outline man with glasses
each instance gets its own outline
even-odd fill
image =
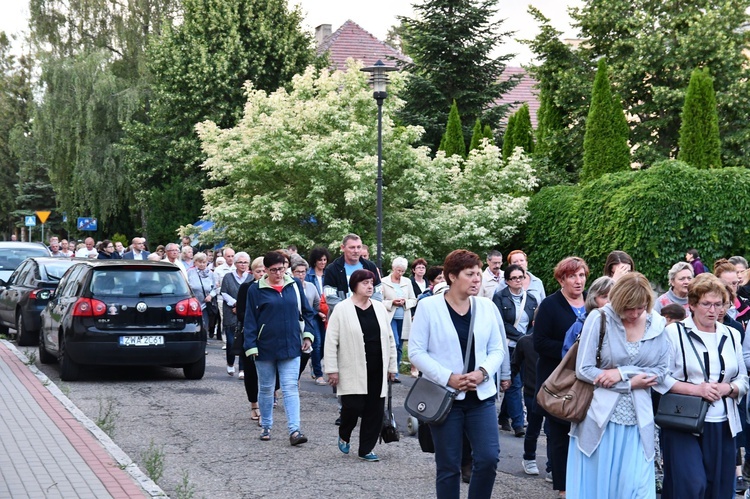
[[[131,251],[126,252],[122,255],[123,259],[136,260],[147,260],[150,253],[145,250],[145,239],[141,237],[134,237],[131,241]]]
[[[497,290],[501,288],[504,283],[504,279],[501,269],[503,261],[502,253],[496,250],[492,250],[488,253],[486,261],[488,265],[482,275],[482,284],[480,289],[479,296],[492,299],[493,296]]]
[[[187,270],[180,260],[180,249],[178,245],[174,243],[170,243],[166,245],[165,250],[166,255],[163,261],[171,263],[178,267],[182,272],[187,281]]]

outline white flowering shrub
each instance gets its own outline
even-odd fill
[[[376,226],[377,109],[367,75],[359,70],[360,66],[352,61],[347,72],[317,72],[312,68],[294,78],[290,91],[281,89],[269,95],[247,84],[248,99],[241,122],[232,129],[222,130],[210,121],[196,126],[207,159],[203,166],[214,186],[203,191],[205,217],[215,222],[216,231],[206,236],[225,240],[256,255],[292,243],[304,249],[319,244],[336,250],[345,233],[356,232],[371,246],[371,258],[375,258]],[[392,72],[389,94],[383,106],[384,249],[387,260],[398,254],[410,257],[422,256],[437,262],[454,248],[462,247],[482,251],[507,241],[525,220],[529,193],[536,183],[529,160],[518,150],[505,167],[497,147],[487,145],[472,152],[468,159],[446,158],[442,152],[432,159],[427,148],[416,146],[424,130],[418,127],[396,126],[390,116],[404,103],[397,98],[404,76]]]

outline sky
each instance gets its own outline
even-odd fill
[[[384,39],[389,28],[397,23],[396,16],[412,16],[412,2],[403,0],[382,0],[367,2],[360,0],[288,0],[290,5],[300,5],[305,16],[304,27],[313,32],[315,27],[321,24],[331,24],[333,31],[350,19],[380,39]],[[574,37],[575,33],[570,27],[570,19],[567,14],[568,6],[582,6],[583,0],[538,0],[528,1],[498,0],[499,17],[506,20],[502,26],[504,31],[517,31],[499,50],[500,54],[517,53],[516,57],[510,61],[512,65],[531,63],[531,54],[526,47],[514,40],[533,38],[537,32],[536,24],[526,11],[529,4],[538,8],[552,23],[554,27],[563,32],[563,37]],[[0,29],[10,35],[27,29],[28,0],[0,0]]]

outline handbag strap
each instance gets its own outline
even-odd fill
[[[392,384],[390,380],[387,381],[388,389],[388,398],[387,403],[388,415],[392,414]]]
[[[599,368],[601,367],[601,361],[602,359],[601,354],[603,341],[606,331],[606,318],[600,310],[600,331],[598,344],[596,356],[596,367]]]
[[[702,371],[704,377],[704,381],[707,382],[709,381],[704,365],[690,336],[689,332],[690,332],[684,324],[680,322],[677,323],[678,332],[679,334],[681,326],[684,330],[685,334],[695,354]],[[687,376],[686,381],[687,383]]]
[[[474,326],[476,313],[475,306],[475,298],[471,296],[470,309],[471,315],[469,329],[469,333],[467,341],[467,346],[465,355],[463,371],[462,374],[466,373],[468,369],[468,365],[470,357],[472,347],[474,331]]]

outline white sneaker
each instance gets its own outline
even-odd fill
[[[229,376],[233,376],[235,372],[235,370],[234,366],[227,366],[227,373]]]
[[[535,460],[522,460],[522,464],[524,472],[528,475],[539,475],[539,470],[537,464]]]
[[[545,477],[545,481],[549,483],[553,483],[553,476],[551,471],[547,472]]]
[[[243,380],[244,380],[245,376],[245,374],[243,370],[241,370],[238,375],[238,379]]]

